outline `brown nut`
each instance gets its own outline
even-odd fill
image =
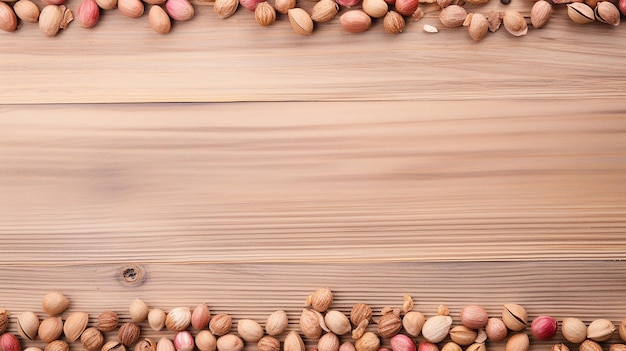
[[[121,325],[118,332],[118,339],[124,346],[128,346],[133,344],[139,339],[140,333],[140,328],[138,324],[133,322],[128,322]]]
[[[353,326],[358,326],[362,320],[370,320],[372,316],[372,310],[370,306],[366,304],[362,303],[357,303],[352,307],[350,315],[350,320]]]
[[[212,318],[209,324],[209,330],[217,336],[221,336],[227,334],[230,330],[232,326],[232,319],[230,315],[222,313],[217,315]]]
[[[83,348],[87,351],[97,351],[101,349],[104,343],[104,338],[101,331],[95,327],[91,327],[84,330],[80,338],[81,343]]]
[[[69,304],[69,300],[62,294],[58,292],[51,292],[46,294],[42,300],[42,307],[44,311],[48,314],[53,315],[61,314],[63,312],[68,308]]]
[[[63,331],[67,339],[70,343],[74,342],[79,339],[84,330],[86,329],[88,321],[88,314],[84,312],[74,312],[68,316],[65,322],[63,327]]]
[[[97,325],[98,329],[104,332],[108,332],[117,329],[118,323],[118,316],[116,312],[112,311],[105,311],[99,314]]]
[[[44,342],[47,343],[51,342],[59,338],[63,332],[63,323],[60,317],[47,317],[40,323],[38,331],[39,338]],[[47,5],[50,6],[57,6],[55,5]]]
[[[513,331],[520,331],[527,327],[527,313],[525,309],[521,306],[517,304],[505,304],[503,308],[502,316],[502,320],[507,327],[509,329]],[[507,12],[504,17],[503,21],[506,28],[507,22],[506,17],[509,16],[510,21],[514,21],[510,17],[514,15],[509,15],[510,12]],[[520,30],[517,26],[515,29]],[[524,18],[524,24],[526,23]]]

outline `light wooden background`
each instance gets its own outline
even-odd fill
[[[42,316],[40,298],[50,290],[60,290],[71,299],[70,311],[89,311],[92,323],[99,312],[111,308],[127,319],[127,306],[136,296],[163,310],[206,302],[213,312],[262,321],[275,309],[286,309],[294,329],[306,296],[323,285],[335,291],[335,307],[347,313],[355,302],[369,302],[379,315],[381,307],[400,304],[405,293],[414,297],[417,309],[431,317],[439,304],[448,304],[456,323],[462,306],[478,302],[495,317],[507,301],[525,305],[531,319],[541,314],[584,319],[608,318],[617,323],[626,317],[626,69],[626,26],[611,28],[599,24],[573,25],[560,7],[545,30],[531,30],[525,38],[514,38],[502,30],[475,44],[462,29],[443,30],[434,36],[420,32],[422,24],[438,24],[434,14],[409,25],[402,36],[386,35],[379,21],[364,35],[343,34],[337,20],[319,27],[311,38],[294,35],[285,17],[269,28],[259,28],[245,9],[226,21],[216,19],[210,4],[196,3],[197,17],[188,23],[177,23],[170,35],[160,36],[150,30],[145,16],[135,21],[107,11],[98,27],[88,31],[75,24],[55,38],[43,38],[34,25],[24,24],[16,33],[0,33],[0,307],[10,311],[13,332],[17,313],[31,309]],[[143,269],[145,276],[133,286],[120,277],[128,266]],[[528,13],[530,2],[516,0],[508,7]],[[532,351],[547,350],[552,342],[533,342]],[[172,336],[171,332],[153,333],[144,325],[145,336]],[[494,0],[480,11],[503,7]],[[489,350],[504,350],[503,343],[493,343]]]

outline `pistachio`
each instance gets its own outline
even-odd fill
[[[452,328],[449,333],[450,337],[452,341],[460,345],[466,346],[472,344],[476,338],[477,332],[473,329],[471,329],[464,325],[460,325]]]
[[[355,347],[356,351],[377,351],[380,346],[380,341],[377,335],[372,332],[365,332],[360,338],[355,341]]]
[[[270,336],[264,336],[258,341],[257,346],[257,351],[280,351],[280,341],[274,337]]]
[[[343,335],[351,331],[351,325],[349,319],[341,312],[337,310],[329,310],[324,317],[325,324],[331,332],[337,335]],[[320,1],[326,1],[322,0]]]
[[[101,351],[126,351],[126,349],[124,345],[117,341],[109,341],[102,346]],[[175,350],[170,350],[173,351]]]
[[[404,315],[402,323],[406,333],[416,338],[421,332],[424,322],[425,322],[425,318],[423,314],[417,311],[411,311]]]
[[[416,351],[416,346],[412,339],[406,335],[402,334],[397,334],[390,339],[390,343],[392,351]]]
[[[592,321],[589,325],[587,329],[587,338],[596,341],[601,342],[609,340],[612,336],[615,331],[615,327],[611,321],[607,319],[599,319]]]
[[[121,325],[118,332],[118,339],[123,346],[128,346],[135,343],[139,339],[140,333],[140,328],[138,324],[133,322],[128,322]]]
[[[88,321],[88,314],[83,312],[74,312],[68,316],[65,322],[63,327],[63,331],[67,339],[70,343],[75,341],[79,339],[84,330],[86,329]]]
[[[216,351],[216,339],[214,335],[208,330],[202,330],[196,335],[195,340],[196,347],[201,351]]]
[[[58,292],[50,292],[43,297],[42,302],[42,307],[45,312],[50,315],[55,315],[60,314],[68,308],[69,304],[69,300],[62,294]]]
[[[324,23],[329,21],[333,19],[336,15],[339,9],[339,7],[335,0],[320,0],[314,5],[311,16],[312,20],[316,22]]]
[[[24,312],[17,316],[17,327],[19,335],[24,339],[33,340],[36,338],[38,330],[40,324],[38,316],[32,312]]]
[[[39,338],[44,342],[47,343],[51,342],[59,338],[63,332],[63,325],[61,317],[47,317],[40,323],[38,331]],[[47,5],[46,8],[51,6],[56,7],[60,7],[56,5]]]
[[[371,17],[361,10],[349,10],[343,14],[340,18],[340,22],[343,28],[348,32],[355,33],[359,33],[364,32],[370,28],[372,22]]]
[[[319,317],[315,311],[308,309],[303,309],[300,318],[300,328],[303,334],[307,337],[313,339],[317,339],[321,336],[322,330]]]
[[[579,351],[602,351],[602,348],[600,344],[592,340],[586,340],[581,343],[579,347]]]
[[[483,343],[473,343],[467,347],[465,351],[486,351],[486,345]]]
[[[308,13],[304,9],[300,8],[292,8],[287,11],[288,17],[291,25],[293,29],[297,34],[304,35],[311,35],[314,27],[313,21]]]
[[[362,0],[362,10],[366,13],[371,17],[376,18],[380,18],[386,15],[388,11],[388,6],[385,0]]]
[[[26,22],[35,23],[37,22],[39,17],[40,11],[37,5],[33,2],[29,0],[19,0],[14,4],[13,9],[17,16],[22,20]]]
[[[475,13],[471,15],[470,22],[468,28],[468,32],[471,38],[475,41],[479,41],[483,39],[486,35],[488,33],[489,25],[487,18],[483,15],[479,13]],[[485,316],[485,326],[488,320],[488,317],[485,312],[484,318]],[[481,327],[474,329],[480,329]]]
[[[21,351],[21,345],[19,339],[14,335],[10,333],[5,333],[0,336],[0,350],[5,351]]]
[[[358,326],[362,320],[370,320],[372,315],[372,310],[370,306],[366,304],[362,303],[357,303],[352,307],[350,315],[350,320],[353,326]],[[626,319],[625,322],[626,324]]]
[[[55,340],[51,342],[44,348],[44,351],[69,351],[69,345],[66,341],[62,340]]]
[[[266,1],[263,1],[257,5],[254,11],[255,13],[255,19],[258,24],[262,26],[266,26],[270,25],[275,22],[276,18],[276,12],[273,6]]]
[[[618,26],[620,23],[620,13],[618,9],[614,4],[609,1],[601,1],[597,3],[597,4],[594,10],[595,18],[600,22],[608,24],[614,26]]]
[[[564,318],[561,323],[561,332],[564,338],[569,342],[578,344],[583,342],[587,337],[587,328],[583,322],[579,319],[575,318]]]
[[[460,345],[459,345],[454,342],[447,342],[441,349],[441,351],[463,351]]]
[[[450,316],[438,315],[439,316],[434,316],[426,320],[422,328],[422,334],[426,340],[432,343],[438,343],[445,339],[446,335],[447,336],[452,324],[452,319]],[[449,8],[457,5],[452,5],[447,8]]]
[[[465,19],[467,15],[467,11],[462,7],[458,5],[450,5],[442,10],[439,15],[439,19],[442,24],[446,27],[452,28],[462,26]]]
[[[243,319],[238,321],[237,328],[238,333],[242,339],[248,342],[257,342],[264,336],[264,331],[260,324],[253,320],[249,319]]]
[[[173,343],[176,351],[193,351],[195,347],[194,338],[189,331],[183,330],[185,331],[178,331],[175,335]]]
[[[507,335],[508,331],[506,326],[502,320],[498,318],[490,318],[487,323],[485,327],[485,331],[489,340],[496,342],[504,340]]]
[[[216,343],[218,351],[242,351],[244,346],[243,340],[237,336],[233,334],[226,334],[218,338]]]
[[[148,17],[151,28],[156,32],[160,34],[166,34],[170,32],[171,28],[171,21],[169,16],[165,10],[159,5],[152,5],[149,11]],[[157,309],[151,309],[148,315],[148,321],[151,328],[158,331],[164,327],[166,318],[164,311]]]
[[[321,336],[321,337],[318,342],[317,347],[318,351],[338,351],[339,349],[340,344],[338,336],[331,332],[332,333],[327,333]]]
[[[305,346],[303,341],[299,334],[295,331],[290,331],[285,338],[283,342],[283,350],[286,351],[305,351]]]
[[[275,0],[274,5],[275,8],[278,13],[283,14],[287,14],[289,10],[294,8],[296,4],[296,0]]]
[[[389,11],[385,16],[383,20],[383,25],[385,29],[388,33],[394,34],[398,34],[403,32],[405,28],[406,24],[404,17],[395,11]],[[403,316],[403,325],[406,318],[406,313],[404,318]],[[412,312],[410,310],[407,314]],[[421,325],[420,328],[421,330]]]
[[[132,321],[138,323],[143,322],[147,318],[149,311],[149,306],[145,302],[138,298],[135,298],[129,306],[129,314]],[[143,3],[141,5],[139,11],[139,6],[135,4],[130,2],[126,3],[127,0],[118,0],[118,7],[120,11],[125,15],[132,18],[141,16],[144,10]]]
[[[156,343],[153,339],[149,338],[142,338],[135,346],[134,351],[156,351]]]
[[[239,0],[215,0],[214,5],[214,11],[220,18],[224,19],[229,17],[235,13],[239,4]]]
[[[191,321],[191,310],[187,307],[178,307],[171,310],[166,316],[165,322],[165,326],[168,330],[173,331],[179,331],[184,330],[190,325]],[[166,7],[169,2],[172,0],[167,0]]]
[[[527,334],[523,333],[519,333],[511,336],[505,345],[505,351],[528,351],[529,347],[529,338]]]
[[[265,329],[268,335],[272,336],[276,336],[282,334],[286,330],[288,323],[288,318],[286,312],[282,310],[278,310],[269,315],[265,325]]]
[[[9,322],[8,314],[6,310],[0,308],[0,334],[4,333],[7,330]],[[18,317],[18,330],[19,328],[19,315]],[[23,335],[22,335],[22,337],[29,338]],[[37,318],[37,326],[39,322]],[[36,329],[35,327],[35,333],[36,331],[37,327]]]
[[[189,0],[168,0],[165,4],[165,9],[172,19],[179,21],[185,21],[189,20],[194,17],[195,13],[194,7]],[[166,328],[167,326],[167,320],[166,322]],[[191,312],[189,312],[190,317]]]
[[[95,327],[91,327],[84,330],[80,338],[81,344],[83,348],[87,351],[96,351],[100,350],[104,343],[104,338],[101,331]]]
[[[503,23],[506,30],[511,34],[515,36],[522,36],[527,34],[528,28],[526,20],[522,14],[516,11],[506,11],[503,17]],[[527,324],[527,318],[525,309],[518,305],[509,304],[510,308],[504,308],[509,311],[503,315],[503,320],[509,329],[515,331],[519,331],[525,328]],[[507,319],[505,319],[505,315],[507,315]],[[513,307],[518,306],[520,307]]]
[[[556,334],[558,327],[558,322],[553,317],[547,316],[540,316],[535,318],[531,324],[531,332],[537,339],[542,340],[547,340],[552,338]]]
[[[99,19],[100,13],[100,9],[97,4],[95,0],[82,0],[82,1],[77,10],[77,17],[78,21],[82,27],[86,28],[90,28],[95,26]]]
[[[116,329],[118,325],[118,316],[116,312],[112,311],[104,311],[99,315],[98,319],[97,326],[101,331],[106,332],[112,331]]]
[[[581,24],[592,23],[595,19],[595,15],[593,9],[589,6],[583,3],[577,2],[573,3],[567,4],[568,12],[568,16],[575,22]]]
[[[532,26],[537,29],[543,27],[547,23],[550,18],[552,14],[552,4],[545,0],[539,0],[532,6],[530,16]]]

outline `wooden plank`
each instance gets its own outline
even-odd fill
[[[10,267],[0,265],[0,279],[5,283],[0,286],[1,306],[11,312],[11,328],[14,332],[17,313],[28,310],[44,316],[40,305],[41,297],[50,290],[60,290],[70,298],[71,306],[64,316],[73,311],[87,311],[90,315],[90,323],[94,324],[98,313],[105,310],[117,310],[122,321],[128,321],[128,304],[139,296],[152,307],[167,310],[180,306],[192,307],[202,302],[207,303],[213,314],[230,313],[234,319],[251,318],[262,323],[273,310],[284,309],[288,314],[291,329],[298,329],[298,319],[306,296],[318,287],[327,286],[333,290],[335,297],[332,307],[348,314],[352,305],[358,302],[371,303],[376,321],[383,307],[401,305],[403,294],[410,294],[415,300],[415,309],[429,317],[436,314],[437,305],[448,305],[455,324],[459,324],[459,311],[464,306],[472,303],[483,305],[491,316],[499,316],[503,303],[518,303],[526,307],[530,320],[545,313],[561,320],[575,315],[587,323],[598,318],[607,318],[618,324],[626,315],[623,293],[626,288],[626,263],[605,261],[588,262],[576,261],[533,261],[529,262],[366,263],[274,264],[165,264],[157,263],[144,265],[145,281],[133,288],[120,283],[119,276],[123,264],[30,267],[25,265]],[[563,341],[560,332],[554,340],[542,342],[533,339],[531,350],[546,350],[552,343]],[[173,337],[173,331],[154,332],[143,322],[142,334],[152,337]],[[504,342],[487,344],[490,350],[504,350]],[[184,254],[178,251],[162,251],[162,257]],[[116,339],[116,333],[108,333],[108,339]],[[24,344],[43,346],[39,341]],[[307,340],[309,346],[315,346],[315,340]],[[247,350],[255,350],[255,345],[248,344]],[[610,342],[619,341],[616,335]]]
[[[0,115],[0,230],[2,237],[1,265],[95,264],[130,260],[138,262],[226,262],[405,261],[564,260],[625,259],[626,247],[626,133],[622,104],[610,99],[588,101],[582,108],[570,100],[550,101],[410,102],[316,103],[253,103],[249,104],[5,106]]]
[[[348,34],[341,29],[338,19],[318,27],[311,37],[302,37],[293,32],[285,16],[280,16],[278,22],[265,29],[254,23],[253,13],[242,9],[226,21],[216,17],[211,4],[196,4],[197,16],[190,22],[176,23],[171,34],[165,36],[154,33],[149,27],[146,14],[139,19],[129,19],[114,11],[104,13],[100,24],[92,29],[84,29],[74,22],[56,38],[44,38],[35,24],[23,23],[16,33],[0,33],[2,52],[0,104],[166,102],[369,100],[471,100],[493,97],[506,99],[529,98],[576,98],[579,105],[591,97],[612,97],[622,101],[626,94],[626,68],[623,64],[626,53],[626,26],[613,27],[599,23],[582,26],[568,20],[564,6],[557,7],[549,24],[541,30],[531,30],[525,38],[515,38],[502,29],[479,43],[472,42],[464,28],[444,29],[436,35],[423,33],[423,24],[440,25],[435,11],[419,22],[409,20],[405,33],[394,37],[386,33],[380,21],[375,21],[372,30],[360,35]],[[532,1],[515,1],[507,7],[494,0],[484,7],[466,6],[470,12],[487,13],[491,10],[519,10],[528,15]],[[68,0],[68,7],[75,11],[80,1]],[[310,9],[315,2],[300,1],[298,5]]]

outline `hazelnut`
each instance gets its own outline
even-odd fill
[[[100,350],[104,343],[104,338],[100,330],[94,327],[91,327],[84,330],[80,338],[81,343],[83,348],[87,351],[96,351]]]
[[[21,345],[19,339],[14,335],[10,333],[5,333],[0,336],[0,350],[5,351],[21,351]]]
[[[138,298],[133,300],[129,306],[129,314],[132,321],[138,323],[143,322],[147,317],[149,312],[149,308],[147,304],[143,301]],[[143,14],[143,6],[141,12]],[[128,17],[133,17],[132,15]],[[124,14],[127,15],[129,14]]]
[[[50,315],[55,315],[60,314],[68,308],[69,304],[69,300],[62,294],[58,292],[50,292],[43,297],[42,303],[42,307],[45,312]]]
[[[173,343],[176,351],[193,351],[195,346],[194,339],[190,332],[186,331],[180,331],[176,333]]]
[[[23,338],[29,340],[33,340],[36,338],[38,330],[40,324],[38,316],[32,312],[25,312],[18,315],[17,320],[17,327],[19,335]]]
[[[43,342],[48,343],[53,341],[59,338],[63,332],[63,323],[60,317],[48,317],[43,320],[39,326],[38,333],[39,337]],[[56,6],[54,5],[47,5],[50,6]]]
[[[372,311],[370,306],[366,304],[360,303],[356,303],[353,307],[350,314],[350,320],[353,326],[358,326],[362,320],[370,320],[372,315]]]
[[[378,322],[378,332],[381,337],[386,338],[391,338],[399,332],[402,327],[402,321],[399,316],[393,313],[388,313],[381,316]]]
[[[248,342],[257,342],[264,336],[264,331],[260,324],[253,320],[249,319],[243,319],[238,321],[237,328],[238,333],[241,338]]]
[[[133,322],[128,322],[121,325],[118,332],[118,338],[121,344],[128,346],[133,344],[139,339],[140,333],[140,329],[139,325]]]
[[[225,334],[227,335],[220,336],[217,340],[217,351],[242,351],[244,346],[243,340],[237,336],[233,334]]]
[[[266,322],[265,328],[268,335],[272,336],[276,336],[282,334],[286,330],[288,323],[288,317],[285,311],[279,310],[272,313],[268,318]]]
[[[558,322],[553,317],[547,316],[540,316],[535,318],[531,324],[531,332],[537,339],[542,340],[547,340],[552,338],[556,334],[558,327]]]
[[[230,315],[226,314],[218,314],[212,318],[209,324],[209,328],[212,333],[217,336],[221,336],[226,334],[230,331],[232,324],[232,319]]]
[[[112,311],[105,311],[100,314],[98,318],[97,327],[103,332],[107,332],[112,331],[116,329],[118,325],[118,316],[116,312]]]
[[[88,314],[84,312],[74,312],[68,316],[65,322],[63,327],[63,331],[67,339],[70,343],[75,341],[79,339],[81,335],[86,328],[88,321]]]
[[[283,342],[283,350],[286,351],[305,351],[305,347],[304,343],[302,339],[298,333],[294,331],[292,331],[288,333]]]
[[[203,303],[197,306],[192,313],[191,320],[191,324],[193,328],[197,330],[201,330],[207,328],[209,322],[211,317],[210,311],[207,305]]]
[[[187,307],[178,307],[171,310],[166,316],[165,325],[168,330],[175,331],[181,331],[186,329],[190,325],[191,321],[191,310]],[[170,2],[169,0],[166,4]]]
[[[274,337],[270,336],[264,336],[258,341],[257,346],[257,351],[280,351],[280,341]]]
[[[196,335],[195,340],[196,347],[201,351],[216,351],[216,339],[214,335],[208,330],[202,330]]]
[[[415,344],[411,338],[403,334],[398,334],[394,336],[390,339],[391,350],[395,351],[416,351],[416,347]]]

